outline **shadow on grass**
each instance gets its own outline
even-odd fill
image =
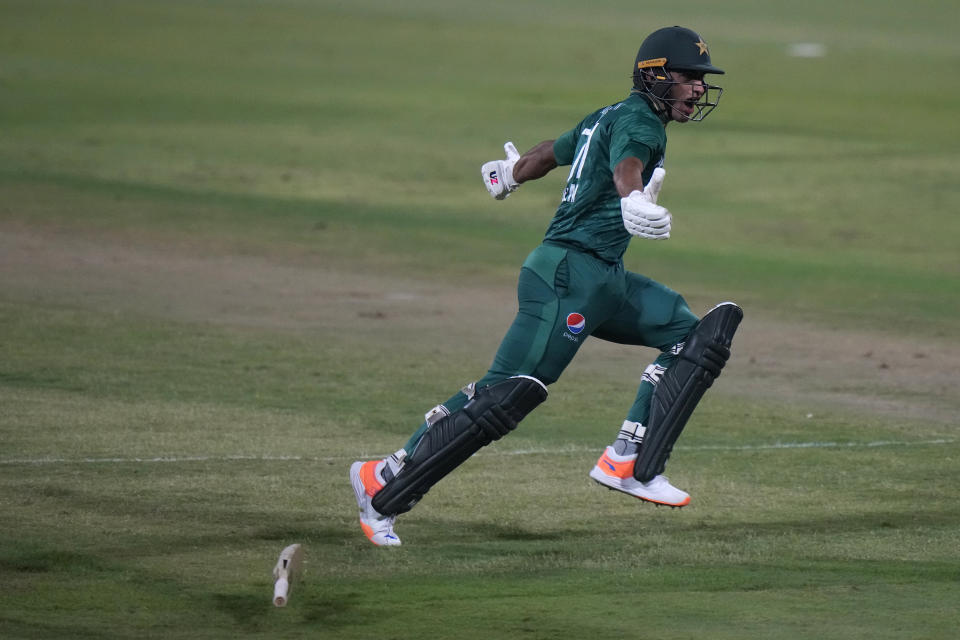
[[[477,537],[495,540],[510,541],[549,541],[563,539],[566,534],[562,529],[544,530],[527,529],[516,525],[502,525],[494,523],[483,523],[478,525],[474,524],[469,525],[470,532]]]
[[[231,617],[238,626],[246,631],[260,631],[266,629],[269,623],[266,617],[270,611],[270,604],[261,594],[243,593],[235,593],[231,594],[220,593],[212,595],[215,608]]]

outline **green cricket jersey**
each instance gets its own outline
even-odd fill
[[[663,164],[666,142],[665,126],[640,94],[632,94],[623,101],[603,108],[587,116],[574,128],[556,139],[552,150],[559,166],[571,165],[561,202],[544,238],[594,255],[608,262],[616,262],[621,259],[632,237],[623,226],[619,196],[613,181],[613,171],[619,162],[628,157],[635,157],[642,161],[644,183],[648,182],[654,169]]]

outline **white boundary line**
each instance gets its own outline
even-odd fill
[[[336,462],[356,459],[343,456],[330,457],[250,455],[198,455],[189,456],[66,458],[0,459],[0,466],[29,465],[94,464],[134,464],[251,461],[275,461]],[[676,451],[705,451],[728,452],[801,449],[866,448],[893,446],[909,447],[954,444],[956,439],[935,439],[919,441],[826,442],[779,443],[731,446],[722,445],[688,446],[677,446]],[[560,448],[537,448],[481,452],[476,455],[489,456],[555,455],[601,451],[598,447],[569,446]],[[356,458],[370,459],[385,457],[389,454],[358,455]]]

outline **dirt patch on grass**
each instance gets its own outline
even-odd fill
[[[57,228],[40,228],[7,222],[0,224],[0,268],[5,298],[23,302],[77,307],[167,319],[279,330],[311,331],[375,340],[400,340],[429,349],[438,339],[455,349],[493,351],[514,314],[516,303],[512,282],[496,286],[464,286],[457,282],[417,280],[394,274],[360,274],[326,269],[321,258],[312,263],[288,263],[281,257],[206,254],[194,247],[170,246],[112,236],[93,238]],[[843,408],[880,416],[933,421],[955,426],[960,403],[955,387],[960,377],[960,346],[922,336],[898,336],[779,322],[757,309],[749,309],[735,341],[734,357],[724,377],[723,392],[814,407]],[[587,343],[577,358],[589,366],[619,369],[631,376],[653,353],[634,356],[630,349],[593,340]],[[704,312],[715,300],[690,300],[695,312]]]

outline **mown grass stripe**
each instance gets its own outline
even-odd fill
[[[390,454],[380,453],[360,456],[334,456],[326,457],[287,455],[249,455],[243,454],[218,456],[212,455],[137,457],[68,458],[33,458],[0,460],[0,465],[100,464],[217,462],[250,461],[339,462],[362,458],[376,458],[385,457]],[[919,441],[826,442],[808,442],[753,444],[733,446],[720,445],[678,446],[674,449],[689,451],[714,451],[725,452],[802,449],[854,448],[867,448],[893,446],[931,446],[955,444],[955,439],[932,439]],[[536,448],[482,452],[476,455],[492,456],[557,455],[598,451],[597,447],[570,446],[557,448]]]

